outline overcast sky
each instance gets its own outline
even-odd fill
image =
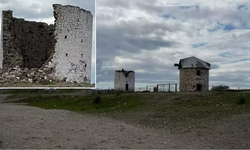
[[[72,5],[77,6],[86,10],[91,11],[93,17],[95,17],[95,0],[0,0],[0,9],[2,14],[2,10],[12,10],[13,12],[13,17],[20,18],[24,18],[25,20],[34,21],[45,22],[49,24],[53,24],[54,22],[53,9],[52,4]],[[91,70],[92,68],[91,75],[91,83],[95,83],[95,65],[96,61],[95,56],[95,21],[94,20],[93,28],[93,35],[92,40],[93,38],[92,47],[92,65]],[[0,27],[0,35],[1,33],[1,25]],[[0,20],[0,25],[1,23],[1,18]],[[0,45],[1,47],[1,43],[0,41]],[[92,19],[95,20],[94,18]]]
[[[97,0],[97,17],[96,19],[97,23],[96,27],[97,37],[97,88],[114,88],[114,74],[116,69],[135,70],[135,75],[136,87],[144,87],[147,85],[155,85],[158,83],[179,83],[179,71],[173,64],[178,63],[180,59],[192,56],[195,56],[210,63],[213,67],[210,71],[210,87],[213,85],[227,85],[231,88],[250,88],[250,0],[166,0]]]

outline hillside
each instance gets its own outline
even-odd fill
[[[199,93],[132,93],[110,94],[98,94],[85,96],[70,94],[66,95],[58,94],[61,91],[57,91],[55,94],[51,93],[50,95],[42,94],[38,95],[34,94],[28,97],[27,94],[19,93],[23,95],[18,97],[18,93],[6,98],[9,99],[19,97],[18,103],[23,103],[27,105],[40,107],[47,109],[63,109],[75,111],[81,113],[108,117],[142,128],[148,128],[152,129],[156,132],[173,134],[179,137],[180,140],[191,142],[195,141],[205,143],[204,146],[207,146],[211,148],[249,148],[250,146],[248,140],[250,137],[250,92],[248,91],[241,92],[233,91]],[[93,103],[94,99],[99,96],[101,100],[100,104]]]

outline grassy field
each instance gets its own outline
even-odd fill
[[[183,127],[190,128],[204,127],[204,124],[219,121],[226,118],[235,116],[250,112],[250,92],[237,92],[223,91],[221,92],[193,93],[139,93],[105,94],[100,94],[84,96],[77,96],[47,95],[42,95],[37,92],[31,96],[23,98],[21,101],[16,101],[19,103],[24,103],[27,105],[39,107],[47,109],[64,109],[84,113],[88,113],[102,115],[128,122],[156,128],[161,128],[181,126]],[[100,104],[93,103],[96,96],[100,96],[101,100]],[[22,92],[14,94],[15,98],[25,93]]]
[[[101,98],[101,103],[99,104],[94,103],[94,99],[98,96],[97,95],[85,96],[71,96],[67,97],[58,95],[54,96],[43,96],[31,97],[25,98],[20,101],[16,101],[19,103],[27,103],[27,105],[39,107],[47,109],[61,109],[70,110],[78,112],[98,113],[119,112],[132,109],[134,107],[136,107],[142,104],[141,98],[137,95],[125,95],[121,96],[114,94],[110,94],[112,95],[104,95],[100,96]]]

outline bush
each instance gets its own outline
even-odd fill
[[[101,103],[101,99],[100,96],[98,96],[94,99],[93,103],[96,104],[100,104]]]
[[[224,85],[221,85],[217,86],[212,86],[211,90],[214,91],[220,91],[229,89],[229,86]]]
[[[245,104],[246,104],[246,99],[244,98],[240,98],[239,102],[237,103],[242,105]]]

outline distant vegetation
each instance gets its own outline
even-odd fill
[[[100,96],[98,96],[94,99],[93,103],[96,104],[100,104],[101,103],[101,99]]]
[[[239,104],[244,105],[242,104],[246,104],[246,99],[242,97],[242,99],[241,97],[238,103]]]
[[[229,86],[225,85],[221,85],[217,86],[212,86],[211,90],[214,91],[220,91],[229,89]]]

